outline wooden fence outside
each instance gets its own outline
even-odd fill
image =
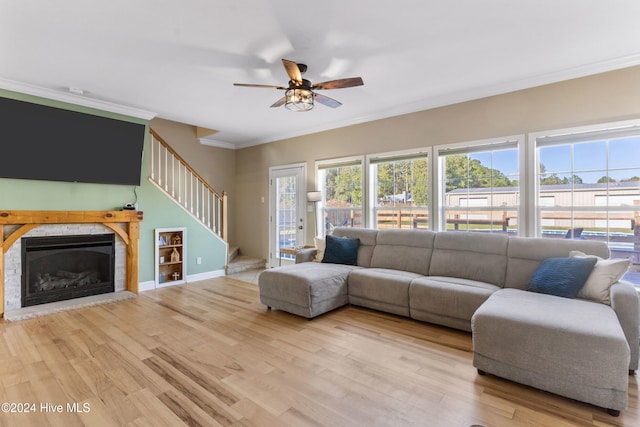
[[[640,243],[640,212],[636,211],[607,213],[585,212],[566,212],[549,211],[542,212],[541,219],[554,221],[557,227],[568,227],[583,226],[583,228],[596,227],[595,221],[628,221],[628,230],[633,231]],[[463,210],[448,210],[446,214],[446,223],[453,226],[454,230],[466,229],[470,226],[497,227],[506,232],[509,227],[517,224],[517,213],[513,211],[499,211],[479,210],[475,211]],[[394,228],[418,228],[427,229],[429,217],[427,209],[408,209],[379,209],[375,211],[375,223],[377,229]],[[325,215],[327,229],[340,226],[355,227],[363,226],[362,210],[357,208],[326,209]],[[591,224],[584,223],[589,220]]]

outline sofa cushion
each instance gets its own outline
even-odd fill
[[[378,230],[357,228],[339,227],[333,230],[333,235],[339,237],[357,238],[360,239],[360,244],[358,250],[357,265],[363,267],[370,267],[373,250],[376,244]]]
[[[330,235],[326,235],[326,242],[324,254],[322,261],[324,263],[329,263],[351,265],[357,265],[358,249],[360,242],[361,241],[357,238],[337,237]]]
[[[589,240],[571,240],[547,238],[510,237],[508,248],[508,262],[506,272],[506,276],[505,287],[522,289],[526,289],[530,279],[541,261],[550,257],[568,257],[571,250],[578,250],[588,254],[595,255],[604,258],[609,258],[609,249],[606,242]]]
[[[540,263],[529,282],[527,289],[529,291],[548,294],[568,298],[574,298],[583,286],[597,261],[594,257],[552,257],[544,260]]]
[[[580,251],[571,251],[569,256],[576,257],[594,257],[597,261],[586,282],[582,288],[578,293],[577,297],[607,304],[611,304],[610,293],[610,289],[613,284],[622,278],[629,268],[630,263],[630,259],[605,259],[591,255],[588,255]]]
[[[434,243],[434,247],[429,270],[429,276],[442,276],[460,278],[489,283],[502,287],[505,282],[505,274],[507,262],[507,249],[509,237],[503,234],[472,232],[437,232]]]
[[[410,314],[413,319],[436,323],[469,331],[471,330],[470,319],[478,307],[488,299],[490,295],[501,288],[489,283],[457,278],[437,276],[431,276],[414,279],[411,283],[409,289],[409,296]]]
[[[351,272],[348,278],[348,283],[349,303],[375,309],[400,315],[409,316],[409,285],[413,279],[423,277],[415,273],[389,269],[369,268],[367,269],[358,269]]]
[[[371,267],[400,270],[407,271],[424,275],[428,274],[435,236],[436,232],[425,230],[401,229],[387,229],[378,231],[377,241],[371,260]]]

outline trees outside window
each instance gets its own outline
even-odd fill
[[[362,160],[357,161],[346,161],[342,163],[331,163],[319,165],[317,175],[323,197],[320,210],[319,221],[322,225],[318,229],[322,235],[330,234],[335,227],[364,227],[363,210],[363,173]]]
[[[427,228],[437,230],[509,233],[513,235],[602,240],[608,243],[613,257],[632,258],[632,274],[640,264],[640,121],[603,126],[530,134],[526,152],[523,135],[480,141],[451,144],[409,152],[365,155],[361,157],[317,163],[317,182],[323,198],[318,230],[329,232],[337,226],[380,228]],[[625,279],[640,284],[640,271]],[[525,168],[528,176],[521,175]]]
[[[429,228],[428,209],[429,186],[428,173],[428,157],[422,153],[414,156],[397,158],[375,158],[370,161],[369,176],[372,183],[373,196],[371,202],[372,210],[371,215],[373,228]]]

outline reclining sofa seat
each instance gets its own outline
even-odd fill
[[[609,249],[605,242],[591,241],[566,241],[512,237],[509,242],[507,272],[505,288],[496,291],[472,316],[473,364],[481,374],[487,373],[605,408],[613,415],[626,408],[628,399],[628,374],[638,369],[639,329],[638,301],[632,285],[622,283],[614,284],[611,290],[611,306],[595,301],[557,297],[525,290],[530,278],[542,260],[551,257],[566,257],[571,250],[578,250],[604,258],[609,258]]]
[[[561,240],[540,238],[510,237],[509,242],[505,288],[511,288],[523,290],[527,288],[529,280],[542,260],[551,257],[566,257],[570,251],[579,251],[605,259],[610,258],[610,251],[608,245],[601,241],[577,240]],[[634,287],[627,283],[618,282],[611,287],[611,308],[615,311],[625,336],[630,346],[630,370],[638,370],[640,357],[640,314],[638,310],[638,296]]]
[[[471,332],[470,319],[475,311],[491,294],[504,286],[506,273],[508,236],[499,234],[441,232],[436,235],[428,274],[413,281],[410,288],[410,316],[415,319],[443,325]]]
[[[391,230],[378,230],[369,267],[352,271],[349,275],[348,280],[349,303],[356,305],[366,307],[404,316],[410,316],[409,295],[409,289],[412,281],[428,274],[430,262],[433,250],[433,244],[436,233],[425,230],[414,231],[409,229]]]
[[[502,234],[456,232],[435,232],[424,230],[380,230],[337,228],[333,235],[361,239],[356,266],[315,263],[304,263],[266,270],[259,278],[260,298],[264,304],[310,318],[349,303],[472,332],[474,348],[473,364],[481,374],[485,372],[606,408],[614,415],[627,406],[628,371],[638,370],[640,346],[640,318],[637,293],[631,284],[620,282],[611,286],[611,306],[587,300],[563,298],[526,291],[529,280],[542,260],[551,257],[566,257],[574,249],[606,259],[610,254],[606,242],[512,237]]]
[[[334,234],[340,237],[361,238],[361,245],[358,255],[358,266],[366,268],[349,270],[347,280],[348,300],[351,304],[464,330],[471,331],[471,318],[476,309],[494,292],[504,286],[506,273],[508,236],[499,234],[469,233],[438,233],[427,230],[397,229],[367,230],[348,228],[337,228]]]
[[[347,278],[353,270],[363,267],[369,267],[374,247],[376,243],[377,230],[344,228],[337,228],[334,232],[335,236],[356,238],[360,239],[357,262],[357,266],[306,262],[269,269],[262,272],[259,277],[258,283],[260,294],[260,301],[270,309],[274,308],[305,317],[310,319],[324,313],[343,306],[349,303],[347,284]]]

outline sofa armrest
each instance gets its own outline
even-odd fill
[[[631,350],[630,366],[629,370],[637,370],[640,350],[640,303],[637,290],[631,283],[624,281],[619,281],[611,286],[610,290],[611,306],[614,310],[619,320]]]
[[[317,253],[317,249],[315,248],[306,248],[300,250],[296,253],[296,257],[295,264],[300,263],[313,261]]]

